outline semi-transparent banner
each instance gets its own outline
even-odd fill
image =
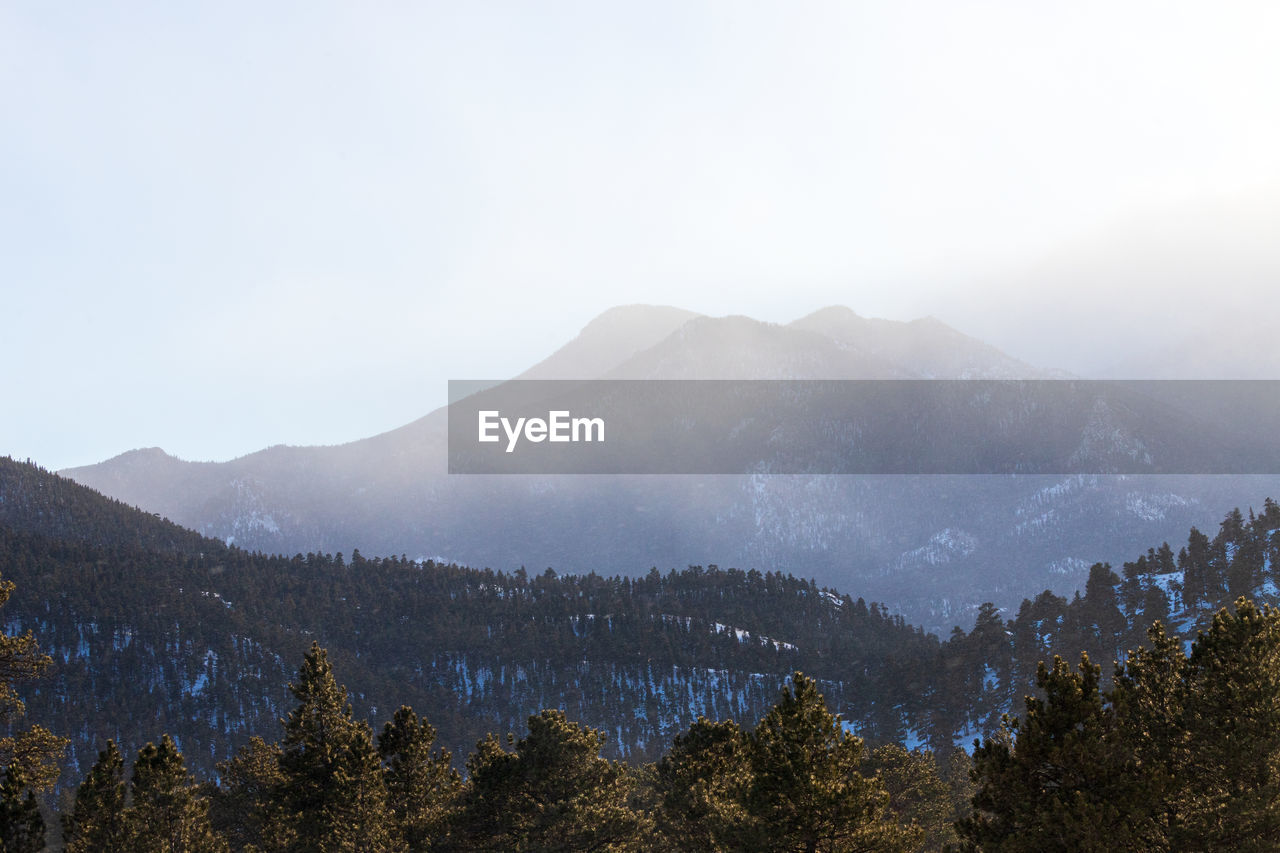
[[[1280,474],[1280,381],[906,380],[528,380],[486,382],[451,380],[448,419],[449,472],[464,474]]]

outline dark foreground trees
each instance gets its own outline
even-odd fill
[[[149,743],[140,750],[133,766],[130,788],[130,806],[124,811],[125,849],[139,853],[222,853],[228,849],[225,840],[214,834],[208,819],[208,801],[197,789],[174,742],[168,735],[164,735],[159,744]]]
[[[255,738],[222,768],[218,788],[196,784],[168,735],[139,751],[128,775],[120,751],[108,741],[61,821],[67,850],[217,853],[225,850],[402,853],[406,851],[936,851],[957,840],[963,849],[990,851],[1164,851],[1280,849],[1280,612],[1239,600],[1233,612],[1221,611],[1190,648],[1155,624],[1145,645],[1129,655],[1108,692],[1101,688],[1101,668],[1084,655],[1076,668],[1059,659],[1038,669],[1039,695],[974,750],[972,813],[949,826],[960,811],[964,753],[941,775],[931,755],[888,744],[871,751],[828,710],[815,681],[795,672],[774,706],[748,732],[733,722],[701,719],[678,737],[658,764],[635,770],[601,756],[606,735],[548,709],[530,717],[525,737],[486,738],[469,758],[465,780],[452,768],[449,754],[435,747],[435,730],[409,707],[399,708],[375,740],[369,724],[354,718],[345,688],[336,681],[325,651],[313,643],[291,688],[297,704],[284,721],[279,745]],[[45,829],[24,771],[15,762],[0,777],[0,850],[42,850]]]
[[[81,785],[62,824],[68,851],[343,851],[377,853],[412,851],[935,851],[958,841],[962,849],[990,851],[1105,851],[1274,850],[1280,848],[1280,612],[1239,600],[1234,612],[1222,611],[1190,648],[1155,624],[1146,645],[1131,653],[1108,691],[1101,690],[1101,668],[1084,655],[1076,668],[1058,658],[1038,670],[1039,695],[974,750],[972,814],[959,820],[966,756],[958,752],[941,775],[931,755],[888,744],[871,751],[827,709],[816,682],[796,672],[772,709],[748,732],[733,722],[701,719],[678,737],[658,764],[636,770],[601,757],[605,735],[550,709],[531,716],[525,737],[486,738],[469,758],[465,780],[452,768],[449,754],[435,748],[435,730],[408,707],[397,711],[375,741],[369,725],[356,719],[322,649],[313,644],[291,689],[298,704],[285,720],[279,746],[255,737],[223,770],[217,790],[195,784],[168,736],[138,752],[126,787],[125,761],[111,742]],[[19,768],[13,766],[0,784],[0,842],[4,849],[41,850],[43,825]]]
[[[975,776],[981,787],[974,799],[975,815],[958,827],[969,848],[989,851],[1110,850],[1274,850],[1280,848],[1280,612],[1240,599],[1233,613],[1223,609],[1186,654],[1182,641],[1167,636],[1158,622],[1149,633],[1149,646],[1137,650],[1117,672],[1114,689],[1103,695],[1098,686],[1099,669],[1085,657],[1074,673],[1061,659],[1039,671],[1044,699],[1028,699],[1024,718],[1010,718],[1003,733],[983,743],[974,754]]]
[[[387,814],[386,786],[381,764],[368,723],[354,719],[345,688],[337,683],[324,650],[313,643],[290,690],[299,703],[284,722],[284,736],[278,758],[280,779],[264,803],[259,804],[275,834],[270,846],[283,850],[380,851],[401,849]]]
[[[775,705],[748,734],[733,723],[701,720],[677,738],[671,752],[655,766],[636,770],[601,757],[605,734],[571,721],[558,709],[531,715],[525,737],[487,738],[468,759],[466,780],[451,768],[449,753],[434,749],[435,731],[409,708],[400,708],[374,743],[370,726],[353,718],[345,689],[336,681],[324,650],[313,644],[291,689],[298,704],[285,720],[279,746],[255,738],[222,768],[217,789],[195,785],[169,736],[140,750],[126,788],[124,759],[110,741],[78,789],[63,825],[67,850],[217,853],[224,850],[401,853],[405,851],[896,851],[919,850],[938,841],[938,816],[949,811],[951,790],[939,780],[931,755],[897,749],[871,753],[828,711],[814,681],[796,672]],[[902,797],[894,809],[885,782]]]
[[[743,733],[734,723],[699,720],[656,766],[656,784],[659,794],[658,825],[668,849],[715,851],[740,850],[779,851],[888,851],[920,849],[925,833],[913,820],[902,824],[889,806],[889,795],[878,775],[863,775],[864,748],[861,739],[845,731],[839,720],[828,711],[814,681],[797,672],[776,705],[758,723],[753,733]],[[945,786],[930,788],[944,809],[947,797]]]
[[[16,684],[40,676],[51,663],[51,658],[40,651],[32,632],[28,630],[19,636],[0,633],[0,769],[0,842],[0,850],[16,853],[33,853],[44,848],[46,828],[34,793],[52,788],[59,773],[58,763],[68,741],[37,725],[19,731],[16,724],[25,712],[25,705],[15,688]],[[11,581],[0,580],[0,608],[8,601],[15,587]]]
[[[124,849],[127,836],[124,818],[126,802],[126,788],[124,780],[124,759],[114,741],[109,740],[86,777],[77,789],[72,810],[62,816],[63,837],[68,853],[87,853]]]
[[[546,710],[528,719],[529,733],[507,752],[493,736],[481,743],[468,762],[469,781],[462,793],[445,847],[463,850],[502,851],[579,851],[624,849],[637,840],[644,820],[626,804],[632,781],[623,765],[600,757],[603,734],[567,720],[559,710]]]
[[[50,666],[51,658],[41,652],[31,630],[19,635],[0,634],[0,731],[8,731],[0,736],[0,767],[12,769],[11,778],[19,778],[34,791],[45,791],[52,787],[59,773],[59,762],[68,742],[66,738],[54,735],[42,726],[36,725],[20,731],[15,730],[16,723],[25,713],[26,707],[14,685],[38,677]],[[0,580],[0,608],[8,601],[15,587],[12,581]]]

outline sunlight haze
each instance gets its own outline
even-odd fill
[[[933,315],[1032,364],[1100,375],[1143,373],[1171,347],[1194,353],[1228,336],[1275,346],[1260,330],[1280,269],[1280,112],[1273,107],[1280,74],[1280,7],[1267,3],[735,3],[201,4],[62,5],[20,1],[0,7],[0,275],[5,319],[0,346],[10,401],[0,422],[0,452],[62,469],[153,444],[185,459],[229,459],[273,444],[340,444],[400,426],[445,403],[446,379],[513,376],[544,358],[610,306],[644,302],[786,323],[829,304],[898,320]]]

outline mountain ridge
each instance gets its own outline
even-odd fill
[[[977,478],[669,477],[450,477],[446,472],[447,411],[439,408],[403,426],[362,440],[326,447],[274,447],[224,463],[187,463],[150,450],[63,472],[73,479],[224,541],[272,553],[321,551],[442,555],[464,563],[512,570],[521,565],[556,565],[566,572],[604,569],[628,574],[705,562],[797,570],[831,585],[862,587],[930,629],[945,630],[988,599],[1007,606],[1025,580],[1063,591],[1080,582],[1089,563],[1119,558],[1125,541],[1168,538],[1192,525],[1212,523],[1211,507],[1238,502],[1240,493],[1279,492],[1265,482],[1092,477],[1085,485],[1059,489],[1072,478],[1034,477],[1014,482]],[[639,346],[606,374],[612,378],[900,378],[981,376],[1037,378],[1047,375],[933,319],[901,323],[865,318],[835,305],[782,325],[738,317],[715,318],[667,307],[629,306],[598,316],[574,339],[534,367],[544,372],[587,377],[607,363],[572,365],[576,353],[591,353],[615,324],[634,332],[611,349],[613,359]],[[972,546],[945,552],[947,572],[923,558],[944,530]]]

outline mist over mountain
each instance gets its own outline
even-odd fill
[[[1187,379],[1225,380],[1236,379],[1273,379],[1280,376],[1280,350],[1273,325],[1266,320],[1266,311],[1241,310],[1226,332],[1221,328],[1189,333],[1174,340],[1157,344],[1153,349],[1126,356],[1105,368],[1104,374],[1118,378]]]
[[[814,332],[830,339],[840,346],[865,352],[888,361],[906,366],[916,375],[923,378],[1002,379],[1057,378],[1062,372],[1040,370],[1009,356],[988,344],[960,332],[933,317],[927,317],[904,323],[877,318],[863,318],[844,306],[832,306],[812,313],[789,324],[789,328]]]
[[[1280,195],[1274,188],[1242,194],[1164,204],[1130,215],[1063,243],[1057,250],[1000,271],[991,270],[960,288],[936,293],[929,303],[938,316],[1025,359],[1096,378],[1181,379],[1263,379],[1280,377],[1280,348],[1271,329],[1270,311],[1280,271]]]
[[[132,451],[100,464],[63,472],[75,480],[221,540],[271,553],[348,552],[438,557],[479,566],[615,572],[632,575],[696,563],[785,570],[880,599],[932,631],[968,622],[982,600],[1011,607],[1029,588],[1068,591],[1080,585],[1091,562],[1118,559],[1137,541],[1158,541],[1207,523],[1245,496],[1278,492],[1273,478],[1140,476],[597,476],[450,476],[445,473],[446,411],[441,409],[391,432],[336,447],[274,447],[225,463],[188,463],[155,449]],[[863,318],[846,308],[827,308],[784,326],[740,317],[712,318],[670,308],[630,306],[606,312],[524,378],[763,379],[1049,378],[1063,374],[1025,364],[932,318],[907,323]]]

